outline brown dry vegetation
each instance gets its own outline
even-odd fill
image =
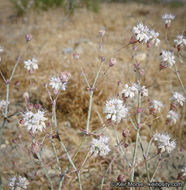
[[[184,13],[185,7],[174,9],[158,5],[148,5],[132,3],[124,4],[102,4],[98,14],[82,9],[76,10],[73,16],[69,17],[63,14],[60,8],[50,10],[46,12],[30,12],[23,17],[19,18],[15,17],[14,13],[9,4],[0,0],[0,44],[4,47],[5,51],[2,55],[2,59],[0,67],[5,77],[9,76],[16,59],[24,45],[24,35],[30,33],[34,38],[23,53],[22,60],[30,59],[35,56],[39,62],[39,69],[31,76],[27,73],[23,67],[23,62],[20,63],[17,69],[11,86],[10,97],[10,112],[21,111],[24,107],[22,95],[25,91],[29,91],[29,80],[32,76],[33,83],[32,96],[32,102],[39,102],[49,111],[51,111],[50,102],[43,84],[47,83],[52,75],[58,75],[63,71],[68,71],[73,75],[66,91],[61,94],[58,100],[57,107],[57,114],[61,136],[71,153],[75,151],[81,140],[80,130],[85,129],[89,98],[86,85],[81,74],[81,70],[72,57],[72,53],[64,54],[64,48],[71,48],[80,53],[80,61],[91,84],[99,67],[99,56],[98,45],[99,43],[98,32],[103,26],[106,31],[103,54],[107,59],[113,56],[115,50],[128,43],[131,36],[132,27],[139,21],[143,22],[160,33],[160,38],[162,42],[158,48],[152,48],[148,49],[139,45],[138,50],[139,54],[135,56],[130,46],[114,55],[117,59],[117,64],[107,72],[106,76],[101,75],[98,81],[93,101],[92,115],[90,126],[90,132],[101,127],[101,123],[97,113],[99,113],[104,121],[103,108],[107,98],[116,95],[118,91],[117,86],[119,80],[122,84],[131,83],[135,81],[135,74],[133,71],[133,65],[132,54],[140,62],[145,71],[145,75],[142,81],[144,85],[149,87],[149,98],[161,100],[165,105],[161,113],[157,118],[143,116],[141,134],[149,137],[149,126],[153,126],[153,131],[159,131],[166,130],[170,132],[174,138],[179,138],[179,132],[180,127],[184,128],[184,114],[183,112],[179,121],[175,126],[165,126],[166,115],[169,109],[170,97],[173,90],[181,91],[179,83],[175,75],[172,71],[167,69],[159,72],[159,54],[162,48],[167,48],[165,41],[165,30],[160,16],[167,11],[176,14],[176,18],[173,22],[168,35],[171,46],[176,35],[183,32],[186,16]],[[100,168],[99,160],[94,160],[89,163],[89,176],[86,172],[82,176],[83,185],[85,189],[96,189],[101,180],[101,176],[105,171],[103,166],[101,175],[96,175]],[[22,171],[26,174],[29,170],[33,170],[31,164],[26,165],[26,161],[20,161],[15,169],[10,163],[15,156],[12,148],[11,153],[6,160],[2,161],[1,172],[5,181],[9,174]],[[18,116],[14,122],[5,128],[3,135],[6,146],[12,145],[11,140],[16,137],[19,133],[24,134],[26,130],[15,126],[19,119]],[[33,181],[29,189],[47,189],[45,178],[37,176],[30,177],[33,174],[28,174],[29,178]],[[75,175],[65,185],[64,189],[76,189],[77,185]],[[185,85],[186,83],[186,78],[184,74],[186,70],[185,63],[178,63],[179,71]],[[1,90],[0,95],[1,99],[5,99],[5,87],[2,80],[0,80]],[[124,121],[119,124],[119,129],[131,128],[130,123]],[[185,138],[186,133],[185,128],[182,133],[182,146],[186,143]],[[85,153],[82,152],[76,162],[81,161]],[[62,152],[58,152],[63,155],[62,163],[68,161]],[[21,86],[17,87],[13,85],[15,81],[19,81]],[[28,135],[24,135],[23,142],[28,142]],[[133,132],[130,140],[135,140],[135,133]],[[111,179],[114,180],[118,173],[116,172]],[[107,166],[109,159],[102,165]],[[146,100],[145,106],[147,110],[148,104]],[[186,56],[184,50],[181,55]],[[21,171],[21,164],[25,165]],[[24,155],[19,152],[20,157]],[[107,68],[106,64],[103,69]]]

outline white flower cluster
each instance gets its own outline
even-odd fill
[[[181,94],[177,92],[174,92],[172,97],[171,98],[172,101],[177,103],[181,105],[182,107],[185,101],[185,97]]]
[[[125,84],[124,88],[121,93],[123,95],[124,95],[125,98],[134,98],[135,94],[137,93],[138,89],[134,86],[129,87],[128,84]]]
[[[95,156],[99,155],[103,157],[107,155],[110,151],[110,149],[108,145],[109,141],[109,138],[105,136],[100,136],[99,139],[92,139],[90,146],[90,152]]]
[[[186,176],[186,163],[181,170],[183,178],[184,177]]]
[[[104,113],[107,114],[106,117],[107,120],[111,120],[113,122],[118,123],[122,120],[120,119],[126,118],[128,112],[128,108],[123,105],[123,101],[121,99],[117,98],[113,98],[111,99],[106,101],[105,107],[104,109]]]
[[[62,90],[65,91],[66,89],[66,83],[63,83],[60,78],[61,77],[52,76],[54,77],[51,77],[49,85],[53,88],[51,89],[54,89],[56,91]]]
[[[152,100],[152,102],[150,104],[150,109],[153,113],[160,112],[162,107],[163,107],[163,106],[162,102],[161,102],[157,100]]]
[[[155,30],[151,30],[145,25],[142,24],[144,23],[138,23],[136,27],[135,25],[133,28],[133,32],[136,39],[138,41],[142,43],[150,43],[150,42],[156,46],[159,44],[160,40],[158,39],[159,33],[154,31]]]
[[[67,84],[69,79],[70,79],[71,75],[70,73],[66,72],[62,72],[60,76],[58,77],[55,76],[51,77],[49,85],[51,86],[55,93],[58,93],[59,90],[61,90],[65,91],[66,89]]]
[[[175,19],[175,15],[169,14],[165,13],[167,14],[164,14],[162,17],[163,22],[164,20],[165,25],[166,25],[170,26],[171,22],[171,21]]]
[[[166,68],[167,66],[171,68],[175,63],[175,57],[173,52],[165,50],[162,50],[160,54],[161,64],[165,66]]]
[[[142,96],[148,96],[148,88],[147,90],[145,86],[142,86],[141,88],[141,86],[135,83],[134,82],[130,88],[128,85],[129,84],[125,84],[124,88],[121,93],[125,98],[134,98],[135,95],[139,93],[137,92],[140,91]]]
[[[175,47],[180,48],[186,45],[186,39],[184,39],[183,35],[178,35],[176,39],[174,40],[175,46]]]
[[[34,112],[29,111],[23,114],[23,118],[24,124],[27,128],[28,131],[32,131],[32,133],[34,133],[39,130],[42,132],[43,128],[46,128],[45,122],[47,119],[48,118],[44,117],[45,112],[43,111],[38,110],[38,112],[36,113],[32,113]]]
[[[1,100],[0,103],[0,110],[1,110],[5,109],[7,104],[9,104],[9,102],[4,101],[6,100]]]
[[[133,88],[136,88],[136,92],[137,94],[139,90],[140,92],[142,97],[143,96],[148,96],[148,90],[145,86],[141,86],[138,84],[134,83],[132,84]]]
[[[167,115],[167,122],[171,124],[176,124],[176,122],[179,117],[179,115],[175,112],[171,110],[170,110]]]
[[[30,72],[34,71],[34,70],[38,69],[38,66],[37,61],[38,63],[37,59],[33,58],[30,60],[24,61],[24,68],[25,68]]]
[[[28,184],[29,186],[29,181],[24,177],[19,176],[18,179],[15,175],[14,177],[10,179],[9,185],[11,188],[11,190],[20,190],[27,189]]]
[[[172,140],[170,140],[171,138],[169,134],[165,133],[156,133],[155,135],[154,133],[153,139],[154,137],[154,141],[156,141],[159,149],[161,149],[161,152],[165,152],[165,151],[169,153],[174,149],[175,149],[176,145],[176,144],[175,140],[170,141]]]

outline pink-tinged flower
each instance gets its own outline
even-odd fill
[[[161,109],[163,106],[163,105],[160,101],[156,100],[152,100],[150,104],[150,113],[153,114],[161,111]]]
[[[67,82],[63,82],[61,79],[61,77],[58,77],[54,76],[52,77],[51,77],[49,85],[50,85],[56,94],[61,90],[65,91],[66,90]]]
[[[143,96],[148,96],[148,88],[147,90],[145,86],[141,86],[138,84],[134,83],[132,84],[133,88],[137,89],[136,92],[137,95],[138,91],[140,91],[142,97]]]
[[[169,124],[176,124],[176,122],[179,117],[179,115],[175,112],[172,110],[170,110],[167,115],[167,119],[166,123]]]
[[[123,137],[127,138],[126,137],[130,136],[130,132],[129,129],[125,129],[125,131],[124,129],[122,133]]]
[[[79,58],[79,54],[78,53],[74,53],[73,55],[76,60],[80,59]]]
[[[65,83],[66,82],[68,82],[71,77],[71,74],[70,73],[65,71],[66,72],[62,72],[60,76],[61,81]]]
[[[129,87],[128,84],[125,84],[124,88],[121,93],[123,97],[124,96],[126,98],[134,98],[135,94],[137,94],[138,90],[135,86],[133,86]]]
[[[171,68],[175,63],[175,57],[173,52],[165,50],[162,50],[160,54],[161,63],[160,66],[162,68],[170,67]]]
[[[114,66],[117,62],[116,58],[111,58],[109,61],[109,65],[110,67]]]
[[[185,101],[185,97],[181,94],[177,92],[174,92],[172,97],[171,98],[172,101],[181,105],[182,107]]]
[[[34,70],[38,69],[38,66],[37,61],[38,63],[37,59],[33,58],[30,60],[24,61],[24,68],[26,68],[29,72],[33,72]]]
[[[105,31],[106,30],[102,29],[99,31],[99,34],[102,38],[105,34]]]
[[[123,105],[123,101],[121,99],[117,98],[114,98],[107,100],[105,105],[104,112],[106,115],[107,113],[106,118],[108,120],[110,120],[115,123],[119,123],[122,119],[126,118],[126,117],[128,113],[128,108]]]
[[[24,177],[18,176],[20,177],[15,176],[14,177],[10,179],[9,186],[11,189],[12,190],[23,190],[27,189],[28,184],[29,186],[29,181]]]
[[[32,39],[32,35],[30,34],[26,34],[25,38],[27,42],[31,41]]]
[[[154,141],[156,141],[158,148],[159,150],[160,148],[161,152],[165,152],[165,151],[169,153],[174,149],[176,148],[176,144],[175,140],[172,140],[171,142],[171,136],[169,134],[165,133],[155,133],[153,137]]]
[[[149,29],[147,26],[142,23],[138,23],[136,27],[135,25],[133,28],[133,35],[130,41],[131,44],[136,43],[138,41],[140,43],[146,43],[148,48],[149,47],[152,45],[158,46],[157,45],[159,44],[160,40],[158,39],[159,33],[154,31],[154,30]]]
[[[149,40],[149,28],[145,25],[142,24],[144,23],[138,23],[136,27],[135,25],[133,28],[133,33],[137,41],[144,43],[147,43]]]
[[[24,126],[26,126],[28,131],[31,131],[33,133],[37,132],[38,130],[42,132],[43,128],[46,128],[45,121],[48,120],[46,117],[44,117],[45,112],[43,111],[38,110],[38,112],[36,113],[34,113],[30,111],[23,113]]]
[[[97,139],[93,138],[90,145],[90,153],[91,153],[95,156],[97,156],[98,155],[103,157],[107,155],[110,151],[110,149],[108,145],[109,141],[109,138],[105,136],[101,136]]]
[[[170,27],[171,21],[175,19],[175,15],[169,14],[168,15],[167,13],[163,15],[162,18],[162,19],[165,24],[166,28]]]
[[[31,146],[31,149],[32,153],[37,154],[40,152],[40,144],[36,141],[37,142],[33,142]]]
[[[186,45],[186,39],[184,39],[183,35],[178,35],[176,39],[174,40],[175,46],[178,50],[179,52],[181,48],[184,48],[182,47]]]

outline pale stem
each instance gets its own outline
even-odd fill
[[[131,167],[132,166],[130,162],[125,154],[125,153],[122,147],[119,139],[118,136],[117,132],[115,128],[117,127],[115,126],[113,126],[114,130],[115,137],[117,142],[117,146],[118,145],[121,152],[129,167]]]
[[[115,159],[115,156],[111,161],[106,171],[104,176],[102,177],[100,190],[104,189],[103,188],[105,177],[111,167],[111,166],[113,163]]]
[[[41,157],[39,153],[38,152],[37,157],[38,157],[42,167],[44,173],[47,179],[50,184],[51,188],[51,190],[54,190],[52,182],[50,177],[49,176],[47,171],[45,167]]]
[[[138,144],[139,138],[140,126],[141,114],[138,110],[137,117],[137,131],[136,138],[136,142],[134,150],[132,165],[133,167],[135,164],[136,160],[136,156]],[[141,107],[141,91],[142,90],[138,89],[137,109],[139,110]],[[137,67],[136,66],[136,71],[137,81],[140,87],[140,78],[139,74],[140,75]],[[135,180],[134,179],[134,175],[135,167],[132,171],[131,177],[131,181]],[[132,186],[130,189],[132,190]]]

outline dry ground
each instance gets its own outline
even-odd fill
[[[66,91],[59,98],[57,109],[57,114],[62,138],[70,151],[73,154],[82,137],[79,130],[85,128],[88,106],[88,95],[84,81],[80,69],[73,59],[72,50],[80,53],[80,61],[84,68],[91,84],[98,68],[99,63],[98,56],[98,45],[99,41],[98,32],[101,28],[105,28],[106,32],[104,39],[104,49],[103,53],[106,58],[112,57],[115,50],[128,43],[131,36],[132,27],[139,21],[143,22],[160,33],[160,38],[162,42],[158,48],[153,48],[149,49],[139,46],[137,56],[130,47],[122,50],[114,56],[117,58],[117,65],[110,69],[106,75],[98,80],[97,89],[95,93],[93,109],[90,127],[91,131],[102,127],[97,113],[100,113],[101,117],[104,118],[103,111],[104,103],[108,97],[111,97],[117,94],[117,85],[120,80],[122,84],[135,82],[135,74],[133,71],[133,64],[132,55],[140,62],[145,71],[145,75],[143,79],[143,84],[149,87],[149,98],[161,100],[165,105],[161,113],[157,118],[143,116],[143,126],[141,130],[141,135],[149,138],[149,126],[152,126],[154,132],[168,130],[181,146],[185,148],[185,137],[186,135],[184,117],[184,111],[180,109],[181,119],[175,126],[165,126],[165,118],[169,108],[171,92],[176,90],[181,92],[177,78],[171,70],[166,70],[159,72],[159,54],[162,48],[168,48],[164,41],[165,33],[163,24],[161,20],[161,15],[166,12],[170,12],[176,15],[176,19],[172,23],[171,29],[168,34],[171,46],[173,45],[172,41],[177,34],[181,33],[186,29],[184,25],[186,20],[186,16],[184,12],[186,7],[182,7],[174,9],[168,7],[157,5],[149,5],[132,3],[124,4],[102,4],[100,12],[98,14],[82,9],[77,10],[74,15],[70,17],[66,16],[60,8],[43,12],[30,12],[23,17],[17,18],[9,3],[5,1],[0,0],[0,45],[4,47],[5,51],[2,55],[2,59],[0,67],[5,77],[9,76],[16,58],[24,47],[24,35],[28,33],[32,33],[33,39],[23,54],[22,60],[30,59],[35,56],[39,61],[39,69],[31,76],[28,75],[23,67],[23,61],[18,67],[11,87],[10,96],[10,112],[22,111],[24,107],[22,95],[25,91],[29,91],[29,81],[31,77],[33,82],[32,95],[32,101],[41,103],[43,107],[51,111],[51,106],[44,87],[44,83],[47,83],[52,75],[58,75],[62,71],[66,70],[72,73],[72,78]],[[23,145],[30,147],[29,135],[25,135],[26,131],[24,128],[17,127],[17,123],[20,118],[15,116],[6,127],[3,134],[3,140],[1,140],[0,165],[0,170],[4,183],[7,183],[6,179],[17,172],[26,175],[31,182],[29,189],[48,189],[46,183],[45,178],[40,175],[41,171],[36,164],[31,163],[31,158],[20,151],[21,147],[15,146],[12,141],[18,134],[22,134]],[[103,174],[111,158],[103,162],[101,168],[100,160],[92,160],[82,175],[83,185],[85,189],[98,189]],[[166,161],[161,170],[162,175],[158,176],[157,180],[175,180],[178,170],[184,164],[186,152],[177,150],[173,155],[171,161]],[[118,161],[113,168],[113,171],[106,181],[108,185],[110,180],[116,180],[117,175],[123,172],[122,165],[122,161]],[[77,189],[77,184],[74,176],[66,181],[64,189]],[[185,63],[179,63],[178,65],[184,84],[186,84],[186,78],[184,74],[186,70]],[[46,146],[44,159],[51,163],[52,158],[49,146]],[[5,88],[1,79],[0,83],[1,87],[0,95],[1,99],[5,99]],[[125,128],[131,128],[130,124],[124,120],[119,126],[120,131]],[[48,165],[52,176],[56,171],[55,166]],[[63,152],[59,151],[62,156],[62,162],[68,162]],[[142,180],[141,171],[136,176],[136,180]],[[132,134],[129,142],[135,139],[134,131],[130,130]],[[82,152],[78,158],[77,164],[85,154]],[[21,84],[17,87],[13,85],[16,80]],[[185,61],[186,54],[183,50],[182,55]],[[127,150],[130,154],[133,143]],[[107,133],[113,134],[111,129],[107,129]],[[184,129],[180,135],[180,128]],[[17,161],[17,165],[13,164],[13,161]],[[106,69],[107,65],[103,68]]]

